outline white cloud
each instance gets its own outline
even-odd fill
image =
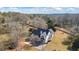
[[[12,7],[8,8],[8,12],[9,11],[19,12],[20,11],[19,8],[15,7]]]
[[[67,8],[66,11],[75,11],[75,8]]]
[[[53,8],[57,11],[62,11],[64,9],[60,7],[55,7],[57,8]]]

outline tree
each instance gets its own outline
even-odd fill
[[[73,42],[72,40],[71,44],[72,42],[72,48],[71,46],[72,50],[73,50],[77,51],[79,48],[79,35],[75,35],[77,36],[72,37]]]
[[[70,36],[69,35],[68,40],[64,41],[63,43],[66,45],[68,45],[68,50],[78,51],[79,49],[79,34],[75,36]]]
[[[45,22],[47,22],[48,28],[53,28],[51,29],[55,31],[57,30],[53,27],[57,26],[57,24],[54,24],[52,20],[49,19]]]

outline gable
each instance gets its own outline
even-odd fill
[[[36,35],[40,37],[44,37],[44,39],[47,35],[49,31],[47,28],[47,30],[38,28],[38,29],[33,31],[32,34]]]
[[[41,38],[45,39],[47,35],[46,32],[40,31],[40,38]]]

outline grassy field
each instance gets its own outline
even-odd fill
[[[10,38],[8,34],[4,34],[0,35],[0,41],[8,41]]]
[[[57,51],[63,51],[67,50],[67,46],[63,45],[62,43],[65,39],[66,37],[67,39],[68,34],[65,33],[57,30],[55,33],[54,38],[52,38],[52,41],[48,43],[44,49],[48,51],[54,51],[52,50]],[[63,30],[64,30],[64,29],[63,28]]]

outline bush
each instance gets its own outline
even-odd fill
[[[77,36],[69,36],[67,41],[62,42],[66,45],[68,45],[68,50],[70,50],[77,51],[79,48],[79,35],[75,35]]]
[[[3,51],[9,49],[13,49],[17,47],[17,40],[12,38],[11,36],[7,34],[5,36],[4,34],[0,36],[0,51]]]

